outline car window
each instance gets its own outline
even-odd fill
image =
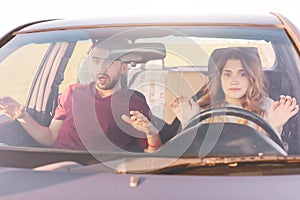
[[[28,92],[34,79],[34,76],[37,71],[39,65],[42,60],[45,53],[49,45],[50,44],[31,44],[24,46],[15,51],[11,54],[4,60],[0,64],[1,74],[0,79],[1,95],[5,95],[13,97],[23,104],[25,104],[26,100],[28,96]],[[1,109],[0,113],[2,113]]]
[[[167,51],[167,55],[164,61],[165,67],[174,67],[203,66],[207,66],[210,55],[214,49],[218,48],[233,47],[238,46],[243,47],[251,46],[257,48],[262,62],[262,67],[266,69],[270,68],[274,65],[275,61],[275,54],[274,50],[270,41],[262,40],[237,39],[231,38],[232,39],[224,38],[208,38],[204,37],[178,36],[180,37],[168,36],[170,37],[158,38],[150,38],[137,40],[137,42],[159,42],[163,43],[166,47]]]
[[[78,72],[80,64],[88,53],[92,45],[92,42],[89,40],[85,41],[79,41],[76,45],[72,54],[68,62],[66,67],[64,79],[59,88],[61,94],[70,84],[73,84],[78,82]]]
[[[268,90],[270,97],[274,100],[278,99],[281,94],[295,96],[297,83],[292,70],[299,69],[299,58],[292,56],[295,51],[284,30],[272,28],[265,29],[249,27],[248,28],[228,27],[168,26],[164,27],[113,27],[49,31],[38,33],[19,34],[8,44],[1,48],[0,63],[1,73],[0,77],[1,89],[1,96],[11,96],[28,106],[28,112],[40,123],[48,126],[54,116],[59,96],[71,84],[77,83],[82,84],[88,84],[94,80],[82,71],[82,67],[92,46],[96,44],[100,44],[110,40],[117,41],[121,38],[130,45],[139,44],[161,44],[166,56],[160,59],[152,57],[144,63],[138,63],[139,59],[128,62],[129,68],[123,79],[126,87],[141,92],[145,98],[153,114],[167,124],[172,124],[176,117],[170,107],[170,103],[173,98],[180,95],[197,100],[199,91],[209,82],[209,60],[213,52],[218,49],[230,47],[247,47],[256,48],[264,71],[270,82]]]

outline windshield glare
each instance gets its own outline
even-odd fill
[[[103,82],[107,80],[110,75],[101,76],[89,67],[94,46],[99,45],[106,48],[109,43],[118,44],[108,51],[108,55],[114,53],[116,60],[106,60],[106,65],[117,66],[116,61],[127,65],[126,72],[122,74],[122,87],[137,91],[144,97],[150,109],[151,122],[160,132],[160,137],[162,144],[161,149],[157,151],[159,155],[178,158],[182,156],[202,158],[207,157],[273,155],[287,155],[288,149],[282,149],[272,134],[267,131],[274,128],[264,128],[265,119],[257,119],[257,113],[253,115],[239,110],[223,110],[195,117],[197,125],[186,128],[176,122],[176,114],[170,105],[174,98],[183,97],[193,100],[192,104],[187,104],[180,109],[185,110],[191,105],[195,106],[200,98],[204,88],[208,86],[217,74],[210,72],[210,63],[213,52],[217,49],[232,48],[251,48],[255,50],[266,78],[270,78],[263,89],[267,91],[270,99],[278,100],[281,91],[276,91],[284,82],[275,83],[276,87],[274,92],[268,89],[276,79],[272,78],[274,73],[285,72],[293,82],[292,72],[280,63],[287,60],[298,69],[299,58],[291,57],[292,53],[279,54],[286,52],[295,52],[284,31],[270,28],[266,29],[249,27],[202,27],[192,26],[178,27],[160,27],[100,28],[76,30],[67,30],[18,34],[0,49],[0,73],[1,96],[8,96],[12,97],[26,107],[27,112],[40,124],[48,127],[55,115],[58,98],[73,84],[88,85],[95,81]],[[103,133],[105,128],[94,119],[95,107],[91,107],[91,116],[82,113],[89,109],[76,107],[75,102],[73,107],[75,126],[79,136],[88,151],[93,152],[119,152],[137,154],[147,154],[141,151],[134,151],[135,148],[119,146],[126,137],[113,141]],[[115,120],[120,129],[128,135],[144,140],[146,135],[133,133],[132,128],[127,128],[121,120],[117,119],[120,106],[119,98],[114,98],[110,105]],[[234,103],[224,101],[223,103],[210,102],[205,108],[213,109],[217,107],[236,107]],[[2,139],[3,145],[27,147],[24,143],[10,138],[8,142]],[[85,138],[89,130],[98,135],[94,142],[101,140],[99,144],[90,144],[91,140]],[[9,117],[1,110],[0,125],[9,123]],[[251,77],[252,71],[243,69],[242,75],[236,75]],[[212,116],[223,119],[218,121],[208,120]],[[76,120],[86,116],[85,124]],[[93,66],[99,67],[102,58],[98,58],[97,63]],[[253,99],[243,99],[243,106]],[[80,94],[73,94],[73,99],[81,98]],[[248,78],[247,84],[254,84],[252,79]],[[293,89],[295,83],[291,83],[293,87],[289,91],[295,96]],[[236,87],[229,90],[237,92],[240,88]],[[232,118],[237,118],[240,123],[236,124]],[[228,113],[234,116],[224,119]],[[94,128],[85,126],[93,126],[91,122],[96,123]],[[218,76],[223,77],[222,70]],[[34,147],[46,148],[38,145]]]

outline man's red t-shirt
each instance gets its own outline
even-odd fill
[[[125,114],[129,116],[129,111],[133,110],[137,110],[144,114],[149,120],[150,110],[143,95],[137,92],[125,89],[117,92],[110,97],[102,98],[96,93],[95,84],[93,83],[87,85],[75,84],[68,87],[66,91],[61,95],[58,101],[58,106],[55,112],[54,119],[63,120],[63,123],[53,148],[85,150],[110,150],[108,151],[124,149],[131,151],[141,150],[147,147],[147,141],[144,133],[138,132],[129,124],[128,124],[121,119],[121,115]]]

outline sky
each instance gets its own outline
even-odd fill
[[[293,0],[216,0],[143,0],[78,0],[74,1],[68,0],[45,0],[41,1],[33,0],[9,0],[11,1],[6,1],[0,12],[0,19],[1,23],[0,30],[0,37],[14,28],[25,23],[44,19],[63,18],[86,18],[93,17],[131,15],[149,13],[154,15],[157,14],[167,13],[174,14],[187,13],[191,14],[196,13],[258,13],[256,14],[263,13],[276,12],[282,14],[290,19],[300,30],[300,13],[298,9],[297,1]]]

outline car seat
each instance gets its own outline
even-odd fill
[[[273,99],[274,100],[278,100],[281,94],[289,95],[290,93],[289,85],[286,79],[283,78],[283,73],[282,71],[274,70],[268,70],[264,70],[264,71],[266,79],[266,88],[268,92],[269,97]],[[255,47],[227,47],[225,48],[219,48],[214,50],[211,54],[209,58],[208,65],[208,77],[210,77],[214,71],[216,67],[216,63],[219,61],[220,57],[224,51],[227,51],[231,49],[236,48],[251,52],[255,54],[259,59],[260,61],[260,55],[259,57],[258,49]],[[199,99],[203,94],[203,92],[206,87],[206,85],[205,85],[192,97],[195,101]]]

